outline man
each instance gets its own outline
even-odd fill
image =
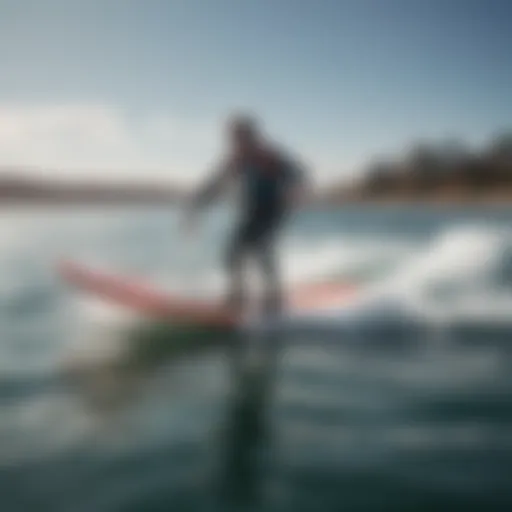
[[[231,284],[228,299],[228,306],[238,310],[243,309],[247,297],[244,275],[244,264],[247,258],[252,256],[259,262],[266,284],[266,297],[264,303],[266,312],[277,312],[282,304],[282,293],[275,253],[276,238],[288,214],[302,196],[305,189],[305,178],[303,170],[289,158],[275,148],[264,138],[255,119],[244,115],[232,117],[228,123],[227,132],[230,149],[227,156],[218,168],[194,196],[191,207],[192,220],[195,213],[214,199],[232,182],[237,181],[240,186],[240,200],[238,218],[235,230],[227,249],[226,262]]]

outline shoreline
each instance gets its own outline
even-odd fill
[[[451,198],[438,197],[422,198],[415,198],[392,197],[388,198],[378,198],[344,199],[331,200],[320,202],[320,204],[327,205],[331,207],[358,206],[395,206],[434,206],[438,207],[465,206],[512,206],[512,197],[499,197]]]
[[[421,198],[393,197],[369,198],[323,199],[313,200],[300,209],[338,208],[366,206],[391,207],[464,207],[503,207],[512,206],[512,196],[506,195],[496,195],[476,197],[425,197]],[[16,197],[0,198],[0,208],[19,207],[49,207],[54,208],[75,206],[80,207],[143,207],[174,206],[183,205],[184,199],[171,195],[167,197],[152,198],[148,197],[112,198],[105,197],[99,198],[72,197],[68,198],[42,197],[38,198]]]

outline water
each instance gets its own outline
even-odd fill
[[[217,267],[226,230],[224,212],[213,212],[199,238],[183,244],[178,231],[178,217],[173,209],[49,210],[5,210],[0,225],[0,413],[0,491],[2,511],[72,511],[263,510],[276,511],[401,510],[508,510],[512,499],[512,405],[509,346],[512,323],[512,211],[508,209],[353,207],[335,211],[307,212],[296,218],[286,234],[282,252],[288,282],[331,277],[360,283],[362,292],[356,304],[336,317],[339,333],[336,337],[304,336],[248,340],[243,347],[215,341],[189,354],[176,355],[170,348],[175,333],[147,332],[143,341],[152,358],[135,357],[129,365],[115,365],[133,348],[129,339],[139,320],[124,312],[76,295],[58,279],[54,265],[63,256],[132,274],[141,274],[169,288],[198,292],[222,288],[222,276]]]

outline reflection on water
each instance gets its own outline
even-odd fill
[[[181,326],[177,325],[172,326],[166,323],[141,323],[119,333],[124,337],[120,340],[123,345],[107,357],[81,360],[69,360],[63,368],[63,376],[85,402],[94,410],[100,411],[104,414],[113,413],[136,400],[143,392],[144,386],[159,369],[169,364],[172,370],[197,355],[204,356],[220,347],[241,346],[243,342],[237,334],[225,329],[206,329],[185,325]],[[111,342],[111,338],[100,340],[106,343]]]
[[[270,452],[271,428],[269,421],[269,408],[275,388],[277,366],[280,347],[279,339],[270,336],[260,341],[253,354],[244,353],[244,346],[236,347],[232,354],[232,377],[231,394],[222,443],[221,481],[220,486],[225,502],[235,506],[259,503],[262,498],[262,486],[264,471],[264,462],[263,452]]]
[[[262,483],[265,475],[264,453],[270,453],[271,433],[269,410],[273,398],[282,345],[280,338],[270,335],[248,339],[240,335],[228,334],[213,336],[211,332],[198,333],[197,329],[172,327],[162,325],[143,328],[131,336],[132,349],[128,357],[73,369],[67,373],[66,380],[88,411],[104,424],[141,400],[153,380],[155,372],[159,367],[166,367],[166,371],[173,373],[186,360],[193,361],[195,357],[204,357],[208,350],[222,349],[228,371],[228,379],[222,416],[214,436],[218,457],[215,474],[212,479],[212,501],[223,507],[255,506],[263,499]],[[184,350],[180,343],[185,338],[192,343],[188,350]],[[193,355],[199,348],[199,356]]]

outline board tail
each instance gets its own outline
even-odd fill
[[[62,261],[59,266],[59,272],[65,280],[81,289],[92,293],[97,296],[158,319],[165,320],[171,320],[182,323],[198,323],[215,327],[236,327],[240,322],[240,316],[229,310],[210,302],[180,297],[174,297],[167,292],[159,291],[152,285],[140,279],[121,277],[97,270],[93,270],[69,261]]]

